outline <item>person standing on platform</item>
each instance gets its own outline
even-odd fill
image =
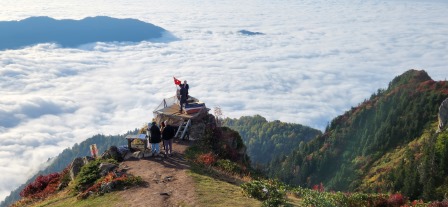
[[[181,84],[180,87],[180,108],[179,113],[182,113],[182,110],[183,104],[187,104],[187,98],[188,100],[187,94],[188,90],[187,92],[187,89],[186,89],[184,84]]]
[[[188,100],[189,94],[189,85],[187,84],[187,80],[184,80],[184,83],[180,85],[183,85],[186,90],[186,96]]]

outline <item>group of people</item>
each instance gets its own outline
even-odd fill
[[[183,84],[179,84],[180,88],[179,93],[180,97],[179,98],[180,104],[180,108],[179,113],[182,113],[182,108],[184,104],[187,104],[188,95],[189,85],[188,85],[186,80],[185,79]]]
[[[172,145],[176,130],[174,126],[169,125],[167,121],[161,122],[160,128],[156,123],[157,122],[153,121],[148,124],[147,130],[147,134],[149,137],[149,142],[151,146],[151,150],[152,156],[159,155],[160,153],[160,142],[163,142],[164,152],[165,150],[165,155],[170,156],[172,153]],[[174,78],[174,83],[180,87],[178,96],[180,103],[180,108],[179,112],[182,113],[182,109],[184,104],[186,104],[189,96],[189,86],[186,80],[182,83],[179,79]]]
[[[160,142],[163,142],[164,151],[166,156],[171,156],[172,154],[172,149],[173,139],[175,135],[175,129],[173,126],[169,125],[167,121],[162,122],[160,127],[159,128],[154,120],[153,122],[149,123],[148,124],[148,129],[147,129],[149,137],[149,141],[151,145],[151,152],[152,156],[155,156],[160,154]]]

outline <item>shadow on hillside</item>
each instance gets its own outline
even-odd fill
[[[174,153],[170,156],[166,157],[154,157],[144,158],[161,164],[166,168],[185,169],[189,169],[190,167],[189,163],[188,162],[183,155],[182,155],[178,153]]]
[[[182,141],[176,140],[174,145],[173,146],[173,154],[169,156],[164,155],[164,150],[161,145],[161,154],[157,156],[154,156],[144,157],[140,159],[136,158],[131,158],[125,161],[131,161],[131,162],[143,160],[147,160],[152,162],[156,162],[162,165],[166,168],[183,169],[188,169],[190,168],[190,164],[185,157],[185,155],[178,152],[176,148],[176,144],[178,146],[182,146],[186,147],[190,146],[193,142],[194,141]]]
[[[16,49],[41,43],[55,43],[65,47],[75,47],[91,43],[100,42],[139,42],[143,41],[168,42],[175,40],[175,37],[163,28],[135,19],[119,19],[103,16],[90,17],[80,20],[70,20],[68,19],[58,20],[48,17],[32,17],[18,21],[0,21],[0,50],[11,49]]]
[[[183,155],[180,154],[175,152],[170,156],[167,157],[161,154],[157,156],[145,157],[144,157],[140,159],[136,158],[132,158],[125,160],[128,162],[137,162],[141,160],[148,160],[146,161],[156,162],[163,165],[166,168],[185,169],[189,169],[191,167],[190,166],[188,162]]]
[[[235,185],[240,185],[245,182],[241,179],[240,179],[238,175],[234,175],[230,173],[217,170],[217,169],[209,167],[192,162],[188,162],[189,168],[193,173],[196,173],[201,175],[210,177],[214,179],[229,183]],[[186,140],[177,140],[176,143],[178,145],[182,145],[187,147],[192,146],[195,142],[194,140],[190,141]]]
[[[190,169],[193,172],[201,175],[210,177],[214,179],[229,183],[234,185],[238,185],[238,186],[244,183],[244,181],[237,176],[211,168],[206,167],[202,166],[204,165],[192,164]]]
[[[191,145],[193,143],[192,141],[174,140],[173,146],[173,150],[174,152],[172,155],[168,156],[164,156],[164,157],[160,159],[153,157],[149,157],[145,159],[147,159],[157,162],[163,165],[167,168],[184,169],[188,169],[190,168],[190,164],[185,157],[185,155],[178,152],[176,152],[176,145],[179,146],[183,146],[187,147]],[[165,151],[161,149],[162,152]]]

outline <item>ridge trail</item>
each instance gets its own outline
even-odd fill
[[[117,195],[121,197],[122,202],[115,205],[116,207],[131,206],[141,207],[154,206],[167,207],[178,206],[188,204],[188,206],[196,206],[196,196],[193,178],[187,174],[190,167],[184,156],[184,152],[191,143],[192,142],[180,142],[176,140],[173,144],[173,154],[169,157],[164,157],[160,156],[154,157],[147,157],[140,159],[133,159],[124,161],[120,166],[127,169],[130,174],[141,177],[147,184],[146,186],[142,187],[133,188],[123,191],[118,192]]]

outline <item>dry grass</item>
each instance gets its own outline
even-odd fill
[[[71,195],[67,190],[56,194],[45,200],[41,202],[38,202],[30,206],[33,207],[68,207],[66,206],[75,207],[107,207],[111,206],[111,203],[120,203],[119,197],[115,196],[115,193],[109,193],[102,196],[94,196],[84,200],[78,200],[75,195]]]
[[[252,206],[256,207],[261,206],[261,202],[255,199],[246,197],[242,194],[242,189],[237,185],[216,179],[214,179],[206,175],[196,174],[198,173],[191,172],[190,174],[193,178],[195,182],[196,193],[198,197],[198,206],[212,206],[216,207],[239,206],[245,206],[249,207]]]

